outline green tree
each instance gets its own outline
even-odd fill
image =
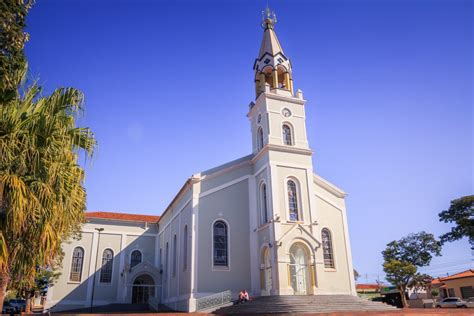
[[[356,282],[357,280],[360,276],[360,275],[356,269],[353,269],[354,279]]]
[[[20,83],[25,76],[27,68],[27,62],[23,51],[25,43],[28,41],[29,35],[23,30],[26,25],[25,22],[26,16],[33,4],[34,0],[1,0],[0,3],[0,103],[4,103],[13,98],[17,95],[17,89]]]
[[[441,252],[441,243],[435,239],[433,235],[422,231],[416,234],[411,234],[399,240],[388,243],[386,248],[382,253],[384,260],[383,269],[386,274],[386,279],[398,289],[400,293],[404,307],[408,306],[406,299],[406,290],[408,286],[423,279],[426,275],[419,274],[417,271],[418,267],[428,266],[431,261],[433,255],[439,256]]]
[[[36,267],[53,267],[61,256],[61,242],[78,232],[84,216],[86,194],[83,186],[84,178],[84,171],[78,163],[78,155],[91,156],[96,145],[93,135],[89,129],[76,127],[76,117],[82,113],[83,94],[74,88],[59,88],[49,96],[42,96],[40,87],[35,84],[27,85],[24,80],[28,65],[22,50],[29,36],[23,31],[26,16],[34,1],[25,0],[0,0],[0,309],[3,303],[8,285],[11,289],[32,289],[43,272]],[[47,280],[54,280],[53,276]]]
[[[474,248],[474,195],[469,196],[466,196],[453,200],[448,210],[444,210],[438,214],[440,221],[447,223],[455,223],[455,227],[452,227],[451,231],[440,236],[441,243],[456,241],[464,237],[467,237],[472,248]]]

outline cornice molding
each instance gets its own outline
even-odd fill
[[[314,183],[316,184],[330,193],[331,193],[337,197],[341,198],[345,198],[347,195],[347,193],[333,184],[316,174],[313,174]]]

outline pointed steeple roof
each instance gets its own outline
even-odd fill
[[[264,28],[265,26],[264,34],[261,45],[258,58],[260,58],[266,53],[271,54],[269,55],[274,56],[278,53],[284,54],[281,46],[275,32],[273,27],[274,21],[268,18],[264,22]]]
[[[262,25],[264,32],[258,56],[254,64],[254,70],[259,71],[268,66],[274,68],[278,65],[282,65],[287,71],[291,71],[291,65],[289,59],[285,55],[276,34],[274,30],[274,26],[277,22],[275,14],[267,7],[265,11],[262,12],[262,19],[263,17]]]

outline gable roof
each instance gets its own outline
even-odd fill
[[[160,216],[148,215],[135,214],[125,213],[109,212],[98,211],[94,212],[85,212],[86,219],[100,219],[120,221],[133,221],[140,222],[155,223],[159,220]]]
[[[454,274],[450,276],[445,277],[441,277],[437,278],[432,281],[432,285],[436,285],[440,284],[445,281],[468,277],[474,277],[474,269],[470,269],[468,270]]]

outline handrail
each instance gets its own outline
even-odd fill
[[[207,309],[228,303],[232,302],[232,294],[230,290],[227,290],[222,292],[199,298],[196,301],[196,311],[204,310]]]

